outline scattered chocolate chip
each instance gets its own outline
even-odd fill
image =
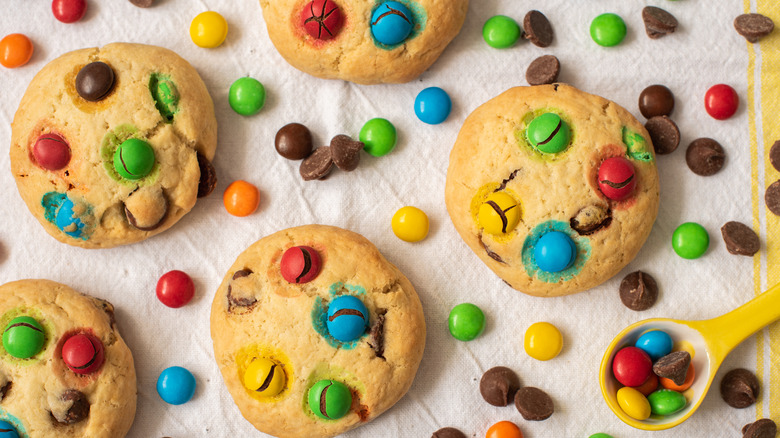
[[[760,385],[758,379],[751,371],[742,368],[738,368],[728,372],[722,379],[720,389],[723,400],[729,405],[735,408],[745,408],[754,404],[759,395]]]
[[[306,158],[311,154],[313,149],[311,132],[307,127],[299,123],[291,123],[284,126],[276,133],[275,140],[275,147],[277,152],[283,157],[290,160],[300,160]]]
[[[760,241],[753,229],[742,223],[734,221],[730,221],[721,227],[721,232],[728,252],[737,255],[744,255],[751,256],[760,250]]]
[[[735,18],[734,22],[734,26],[737,32],[744,37],[751,43],[755,43],[760,39],[772,32],[774,28],[774,24],[771,18],[757,13],[751,13],[749,14],[742,14]]]
[[[672,91],[664,85],[656,84],[646,87],[640,94],[638,104],[640,112],[645,118],[649,119],[655,116],[666,116],[670,115],[674,108],[675,100]]]
[[[691,355],[686,351],[675,351],[658,359],[653,366],[653,371],[657,376],[670,379],[678,386],[682,385],[685,381],[686,375],[691,362]]]
[[[330,146],[323,146],[318,148],[308,157],[302,161],[299,171],[301,176],[305,181],[309,181],[318,179],[322,179],[327,176],[331,169],[333,163]]]
[[[743,438],[775,438],[777,434],[777,427],[775,422],[770,419],[765,418],[757,420],[758,421],[746,425],[742,428]]]
[[[203,155],[197,153],[197,158],[200,174],[197,196],[199,198],[207,196],[213,191],[217,183],[216,171],[211,162],[206,159]]]
[[[584,236],[589,235],[609,226],[612,221],[611,210],[606,206],[598,204],[594,204],[582,208],[575,216],[570,219],[570,226],[579,234]]]
[[[652,6],[646,6],[642,11],[642,18],[644,22],[647,35],[652,39],[657,39],[666,35],[674,32],[679,23],[675,17],[664,9]]]
[[[636,271],[627,275],[621,282],[619,289],[620,298],[624,305],[630,309],[636,311],[641,311],[646,310],[653,306],[657,299],[658,295],[658,288],[655,279],[650,275],[641,271]]]
[[[336,135],[331,141],[330,146],[333,163],[340,169],[344,171],[352,171],[356,169],[360,161],[360,151],[364,149],[364,145],[361,141],[356,141],[345,135]]]
[[[723,167],[725,159],[725,153],[721,145],[716,141],[710,138],[699,138],[690,143],[686,152],[686,162],[689,168],[696,174],[702,176],[709,176],[715,174]]]
[[[156,229],[163,223],[168,211],[168,201],[162,191],[161,187],[153,186],[147,186],[139,189],[132,193],[124,202],[124,209],[127,220],[134,228],[144,231],[150,231]]]
[[[532,421],[540,421],[549,418],[554,412],[553,402],[549,395],[540,389],[533,387],[523,387],[518,390],[515,395],[515,406],[525,420]]]
[[[97,61],[88,64],[81,68],[75,79],[75,87],[78,94],[84,99],[88,101],[99,101],[108,95],[114,87],[115,78],[113,69],[107,64],[103,62]]]
[[[530,10],[525,16],[523,22],[523,29],[525,33],[525,38],[538,47],[548,47],[552,42],[554,36],[552,26],[544,14],[537,10]]]
[[[765,203],[768,209],[774,214],[780,216],[780,180],[773,182],[766,190],[765,195]]]
[[[155,0],[130,0],[130,2],[134,5],[138,7],[145,8],[151,7],[153,5],[154,1]]]
[[[64,392],[60,397],[60,401],[67,407],[65,412],[52,412],[52,415],[57,422],[61,424],[69,425],[77,423],[87,418],[90,410],[90,405],[83,393],[77,390],[69,389]]]
[[[660,155],[668,154],[675,151],[679,145],[680,141],[680,132],[675,122],[665,115],[663,116],[656,116],[652,117],[644,124],[649,134],[656,153]]]
[[[776,170],[780,171],[780,140],[774,142],[774,143],[770,149],[769,156],[770,162]]]
[[[449,427],[445,427],[434,432],[431,438],[466,438],[466,435],[459,430],[455,428]]]
[[[371,346],[375,353],[376,357],[385,359],[383,355],[384,351],[384,323],[387,310],[385,309],[377,309],[376,313],[377,317],[369,332],[369,346]]]
[[[526,81],[531,85],[536,85],[551,84],[557,81],[560,70],[560,63],[557,57],[550,55],[545,55],[534,59],[526,70]]]
[[[484,400],[488,403],[494,406],[506,406],[513,402],[516,393],[520,387],[520,382],[518,377],[515,372],[505,367],[499,366],[490,369],[484,373],[480,381],[479,389]]]

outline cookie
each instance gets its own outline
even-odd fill
[[[659,185],[653,145],[645,128],[627,111],[615,103],[564,84],[512,88],[477,108],[464,122],[450,156],[445,189],[445,200],[451,220],[465,242],[489,268],[512,287],[527,294],[539,296],[557,296],[575,293],[597,286],[616,274],[634,258],[649,235],[658,211]]]
[[[347,0],[260,0],[263,16],[270,39],[283,58],[295,68],[317,77],[329,79],[341,79],[361,84],[402,83],[411,81],[430,67],[459,32],[464,22],[469,0],[452,0],[445,2],[430,0],[367,1]]]
[[[173,52],[159,47],[135,44],[115,43],[99,48],[78,50],[61,56],[48,64],[34,77],[22,99],[12,124],[11,169],[24,202],[48,233],[64,243],[85,248],[106,248],[140,241],[168,229],[193,208],[198,196],[207,195],[217,183],[212,162],[215,153],[217,128],[212,101],[201,78],[192,66]]]
[[[20,437],[124,437],[132,425],[136,409],[136,377],[132,354],[117,330],[113,306],[108,302],[82,294],[64,285],[49,280],[21,280],[0,286],[0,327],[4,330],[0,355],[0,419],[14,426]]]
[[[372,243],[356,233],[329,226],[309,225],[284,230],[261,239],[243,252],[229,270],[216,293],[211,310],[211,333],[216,359],[227,388],[244,417],[259,430],[270,435],[289,437],[331,437],[371,421],[395,404],[409,390],[424,351],[426,329],[421,304],[412,285],[403,274],[383,257]]]

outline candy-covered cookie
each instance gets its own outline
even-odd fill
[[[112,305],[105,301],[82,294],[64,285],[49,280],[21,280],[0,286],[0,327],[3,331],[0,349],[0,421],[12,436],[26,437],[77,437],[112,438],[125,436],[133,423],[136,407],[136,377],[132,354],[117,330]]]
[[[445,195],[448,212],[459,234],[484,263],[513,288],[531,295],[556,296],[579,292],[596,286],[613,276],[634,258],[650,233],[657,214],[659,199],[659,184],[653,146],[646,130],[630,113],[615,103],[564,84],[512,88],[479,107],[465,120],[450,156]]]
[[[193,208],[197,197],[207,195],[217,183],[212,162],[216,147],[216,121],[212,101],[199,75],[189,63],[171,51],[163,48],[136,44],[115,43],[99,48],[78,50],[61,56],[48,64],[36,75],[24,95],[14,118],[10,154],[12,171],[22,198],[47,232],[62,242],[86,248],[110,247],[140,241],[167,229]]]
[[[335,227],[311,225],[281,231],[259,240],[241,254],[226,275],[216,294],[211,310],[211,331],[216,359],[227,387],[243,416],[262,432],[283,437],[331,437],[372,420],[396,403],[409,389],[423,354],[425,339],[425,325],[421,303],[412,285],[402,273],[384,258],[373,244],[358,234]]]
[[[361,84],[400,83],[411,81],[432,65],[461,29],[468,9],[468,0],[451,0],[446,2],[431,0],[363,1],[347,0],[260,0],[269,36],[280,54],[293,66],[314,76],[331,79],[341,79]]]

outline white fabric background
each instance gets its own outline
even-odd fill
[[[125,0],[90,1],[86,18],[69,26],[53,19],[48,1],[4,0],[0,17],[0,34],[23,32],[35,42],[35,55],[27,66],[14,70],[0,69],[0,143],[9,144],[13,114],[30,79],[48,62],[66,51],[121,41],[160,45],[177,51],[199,71],[213,96],[219,124],[219,143],[214,163],[220,180],[215,191],[169,231],[142,243],[108,250],[85,250],[62,245],[46,234],[21,201],[9,169],[7,149],[0,156],[0,281],[46,277],[113,302],[122,334],[133,351],[138,375],[138,410],[130,437],[264,436],[242,418],[223,385],[213,357],[208,318],[214,291],[237,255],[258,238],[287,227],[312,223],[337,225],[363,234],[411,279],[423,301],[428,329],[426,352],[413,387],[395,407],[371,423],[343,436],[352,437],[427,437],[440,427],[454,426],[476,438],[501,419],[515,421],[527,437],[585,437],[603,431],[618,437],[739,436],[742,425],[755,420],[755,409],[734,410],[725,404],[716,391],[723,372],[740,365],[755,370],[755,338],[750,338],[729,356],[705,402],[691,419],[675,429],[651,434],[627,427],[610,412],[600,394],[596,372],[605,347],[618,330],[637,320],[658,316],[700,320],[724,313],[753,297],[753,259],[728,254],[720,237],[719,226],[732,219],[752,225],[747,87],[748,52],[744,39],[734,32],[731,21],[743,11],[743,1],[507,0],[472,0],[463,30],[434,66],[417,80],[401,85],[369,86],[315,79],[288,66],[270,44],[259,5],[255,0],[160,0],[152,9],[138,9]],[[641,118],[636,101],[642,89],[657,82],[669,86],[677,97],[673,117],[682,131],[682,145],[675,153],[657,159],[661,180],[661,208],[650,238],[635,261],[613,279],[586,293],[555,299],[532,298],[510,289],[484,266],[457,236],[444,207],[444,185],[449,153],[464,117],[480,104],[512,86],[525,85],[524,70],[534,58],[553,53],[562,63],[561,81],[614,100]],[[360,167],[352,173],[336,171],[324,182],[302,182],[297,164],[277,156],[272,143],[277,129],[293,120],[308,125],[320,145],[341,132],[355,137],[366,120],[382,116],[395,123],[400,143],[392,153],[379,159],[363,154]],[[514,407],[495,408],[481,400],[477,384],[483,372],[496,364],[514,368],[524,385],[541,387],[554,398],[556,413],[544,422],[525,422]],[[481,26],[491,15],[506,14],[520,21],[529,9],[540,9],[556,30],[554,45],[543,50],[525,41],[508,50],[493,50],[482,41]],[[659,303],[641,314],[623,307],[616,292],[622,276],[639,268],[654,275],[661,287]],[[521,345],[525,329],[536,321],[552,321],[564,334],[565,346],[559,357],[547,363],[526,356]],[[696,137],[716,138],[727,151],[726,167],[707,179],[690,173],[684,161],[685,146]],[[194,399],[183,406],[168,406],[158,396],[154,387],[160,371],[171,365],[185,366],[196,375],[198,386]],[[482,306],[489,323],[483,336],[467,344],[450,337],[445,324],[450,308],[464,300]],[[269,96],[263,111],[252,117],[241,117],[228,108],[227,93],[231,82],[248,74],[265,84]],[[169,309],[156,300],[154,288],[159,275],[176,268],[193,275],[197,289],[194,301],[181,309]],[[673,228],[684,221],[700,222],[710,232],[711,246],[705,257],[687,262],[674,254],[670,244]],[[219,11],[230,23],[226,44],[216,49],[202,49],[190,42],[189,22],[198,13],[209,9]],[[453,99],[453,112],[444,124],[428,127],[413,114],[414,96],[428,85],[445,88]],[[427,239],[415,245],[398,240],[389,228],[391,215],[403,205],[415,205],[427,212],[432,225]],[[229,182],[245,178],[260,188],[263,198],[258,212],[246,218],[231,217],[222,206],[221,195]],[[601,12],[616,12],[626,20],[630,33],[620,46],[607,49],[594,44],[587,33],[590,20]],[[730,83],[740,95],[741,107],[733,119],[718,122],[704,113],[703,96],[709,85]],[[657,5],[673,13],[681,23],[677,33],[655,41],[646,37],[640,14],[644,5]]]

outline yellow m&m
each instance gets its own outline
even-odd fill
[[[244,373],[243,383],[246,388],[267,397],[272,397],[281,393],[285,386],[286,382],[286,376],[281,366],[275,362],[267,358],[257,358],[251,362]]]
[[[197,15],[191,22],[190,30],[190,35],[193,42],[200,47],[207,48],[215,48],[222,44],[226,38],[228,31],[228,24],[224,17],[218,13],[213,11],[208,11]]]
[[[651,407],[647,398],[639,391],[631,387],[622,387],[617,392],[616,398],[619,405],[624,412],[631,417],[637,420],[646,420],[651,415]]]
[[[545,322],[539,322],[531,325],[526,331],[524,341],[524,349],[529,356],[541,361],[547,361],[557,356],[561,351],[563,344],[563,339],[559,330],[552,324]]]
[[[492,192],[480,206],[477,219],[480,226],[488,233],[495,235],[505,234],[511,232],[519,222],[521,214],[520,204],[511,196],[504,192]]]
[[[427,215],[421,210],[412,206],[407,206],[398,210],[392,218],[391,224],[394,234],[400,239],[409,242],[417,242],[422,240],[427,236],[429,229],[429,223]]]

